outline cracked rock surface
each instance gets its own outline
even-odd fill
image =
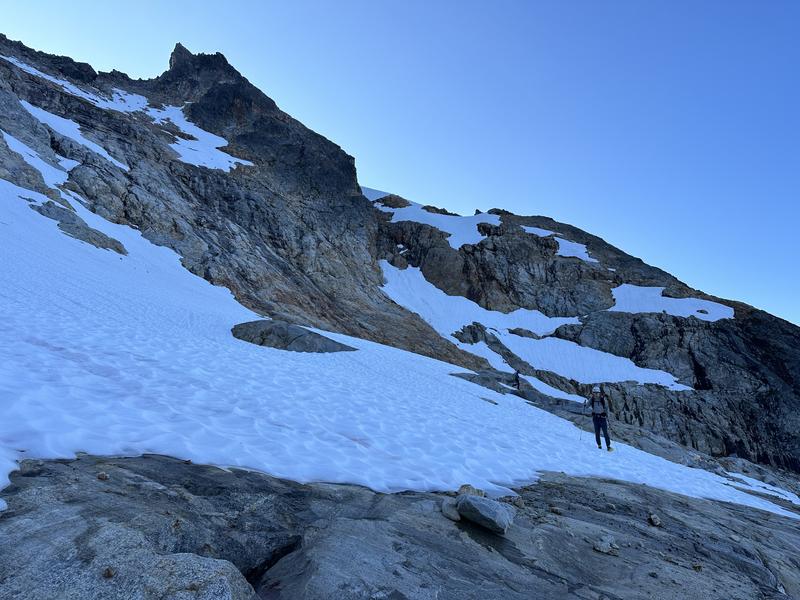
[[[503,537],[464,520],[452,522],[439,511],[443,495],[428,493],[378,494],[358,486],[291,483],[253,472],[197,465],[152,454],[135,458],[80,457],[76,460],[24,461],[0,495],[9,505],[0,516],[0,598],[87,600],[180,599],[436,599],[686,598],[689,589],[692,597],[732,600],[800,598],[800,521],[739,506],[694,499],[626,483],[545,473],[538,484],[518,490],[514,524]],[[659,514],[659,527],[651,523],[651,514]]]

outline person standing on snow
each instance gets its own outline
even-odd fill
[[[610,400],[601,390],[599,386],[595,385],[592,389],[591,395],[584,403],[584,407],[589,406],[591,407],[592,416],[596,441],[598,449],[602,449],[600,433],[602,429],[606,444],[606,448],[610,452],[613,450],[611,446],[608,430],[608,411],[612,408]]]

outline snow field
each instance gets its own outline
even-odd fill
[[[107,222],[79,205],[75,209],[89,225],[123,242],[130,253],[127,257],[96,248],[61,233],[54,222],[31,210],[23,198],[39,195],[0,180],[0,350],[0,477],[4,483],[17,458],[66,458],[80,452],[128,456],[152,451],[198,462],[255,469],[298,481],[323,481],[362,484],[379,491],[418,490],[452,490],[467,482],[500,495],[509,486],[536,481],[538,471],[555,470],[579,476],[613,477],[699,497],[735,502],[795,517],[778,506],[735,489],[717,475],[675,464],[620,444],[614,454],[597,452],[571,423],[534,408],[516,397],[501,395],[449,375],[456,367],[411,353],[334,333],[331,337],[357,348],[357,353],[301,354],[254,346],[231,337],[230,327],[257,316],[237,303],[226,289],[215,287],[183,269],[173,251],[150,244],[135,230]]]

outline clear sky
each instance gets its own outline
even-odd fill
[[[102,70],[119,69],[134,77],[152,77],[165,70],[170,51],[178,40],[194,52],[223,52],[232,64],[285,110],[355,155],[361,184],[469,214],[476,208],[502,207],[523,214],[544,214],[583,228],[708,293],[744,301],[800,324],[800,6],[796,0],[547,1],[447,2],[418,1],[166,2],[27,2],[0,0],[0,31],[37,49],[71,56]]]

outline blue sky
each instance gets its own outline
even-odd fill
[[[503,207],[521,214],[544,214],[583,228],[708,293],[744,301],[800,324],[800,207],[800,1],[689,1],[455,2],[151,2],[23,2],[0,0],[0,31],[35,48],[89,62],[100,71],[116,68],[136,77],[152,77],[163,71],[174,43],[180,41],[192,51],[223,52],[232,64],[292,115],[339,144],[356,159],[361,183],[471,215],[475,208]]]

